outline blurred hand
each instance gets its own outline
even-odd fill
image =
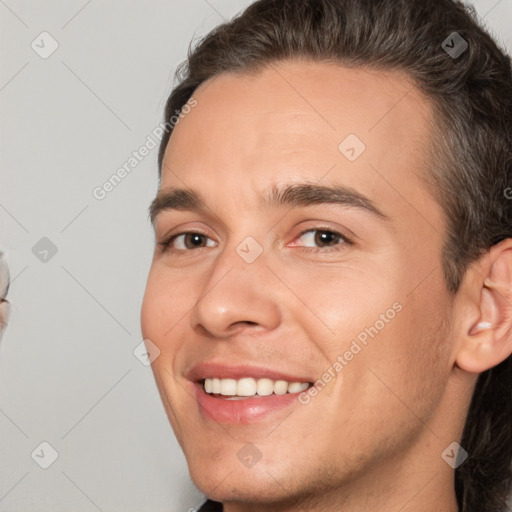
[[[9,309],[9,304],[6,298],[9,286],[10,280],[8,267],[3,252],[0,251],[0,339],[7,322],[8,315]]]

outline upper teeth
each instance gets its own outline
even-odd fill
[[[206,378],[204,381],[204,390],[208,393],[215,393],[223,395],[238,396],[251,396],[256,395],[263,396],[267,396],[273,393],[277,395],[283,395],[287,393],[295,393],[303,391],[309,387],[309,383],[293,382],[288,382],[284,380],[272,380],[267,378],[253,379],[255,378],[230,379]]]

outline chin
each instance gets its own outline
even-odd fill
[[[284,500],[289,499],[290,495],[285,490],[285,483],[282,488],[268,473],[264,479],[262,475],[245,476],[240,475],[234,476],[235,472],[231,473],[227,472],[223,481],[221,477],[217,480],[212,480],[207,476],[197,479],[193,477],[192,479],[197,488],[210,499],[221,503],[230,502],[241,502],[266,504],[282,502]]]
[[[239,499],[257,503],[264,497],[265,501],[277,498],[280,490],[281,494],[287,486],[280,487],[277,481],[282,482],[283,478],[279,474],[278,469],[274,467],[267,471],[267,467],[260,462],[250,468],[246,467],[235,457],[232,463],[226,462],[233,456],[229,455],[223,460],[216,463],[206,457],[189,464],[189,470],[192,481],[198,489],[211,499],[221,502]]]

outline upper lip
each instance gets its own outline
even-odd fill
[[[232,364],[209,362],[204,362],[194,365],[186,376],[189,380],[196,381],[200,381],[206,378],[224,378],[239,379],[247,377],[251,377],[256,379],[261,378],[268,378],[274,380],[284,380],[290,382],[312,382],[315,380],[309,376],[295,374],[260,366],[256,366],[249,364]]]

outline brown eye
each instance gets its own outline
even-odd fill
[[[203,246],[204,239],[205,239],[204,235],[197,233],[188,233],[183,235],[184,237],[183,241],[184,243],[185,248],[190,249],[201,247]]]
[[[303,239],[308,245],[304,245],[305,248],[310,248],[314,249],[315,244],[317,246],[319,251],[324,248],[328,250],[338,250],[338,246],[341,246],[352,243],[347,237],[336,231],[328,229],[312,229],[305,231],[300,235],[299,239]]]
[[[325,244],[329,246],[334,245],[339,242],[342,237],[335,233],[327,231],[323,231],[317,230],[315,235],[314,240],[316,244],[321,245]]]
[[[162,244],[165,250],[169,250],[171,252],[187,252],[194,249],[198,249],[215,246],[215,243],[204,234],[197,232],[184,232],[173,236],[167,241]],[[213,243],[208,243],[209,241]]]

